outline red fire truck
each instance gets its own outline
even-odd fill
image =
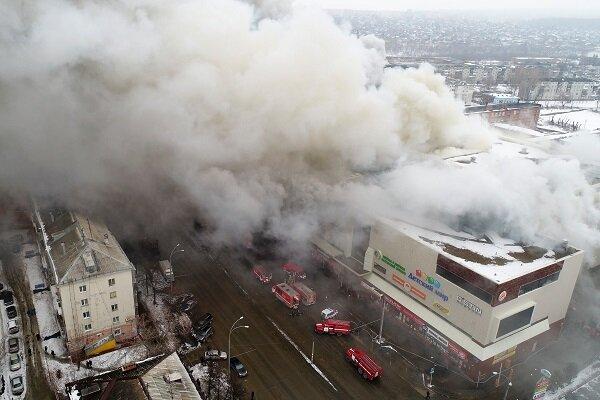
[[[316,303],[316,292],[310,288],[306,285],[300,282],[296,282],[291,285],[293,289],[295,289],[300,295],[301,300],[303,304],[307,306]]]
[[[300,300],[300,295],[291,287],[285,283],[280,283],[272,287],[272,291],[278,299],[284,303],[288,307],[294,309],[298,307]]]
[[[264,268],[264,267],[260,265],[256,265],[253,269],[252,271],[253,273],[260,282],[264,284],[269,283],[272,277],[272,274],[268,273],[267,272]]]
[[[314,328],[315,332],[320,334],[327,333],[332,335],[335,334],[339,336],[342,335],[348,335],[351,330],[351,325],[350,321],[336,320],[326,320],[320,323],[316,323]]]
[[[381,375],[384,369],[378,365],[375,361],[368,356],[366,352],[360,349],[356,348],[347,348],[345,355],[346,359],[354,364],[357,368],[358,373],[365,379],[369,380],[373,380]]]

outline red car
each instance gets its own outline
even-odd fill
[[[258,265],[253,268],[252,272],[261,283],[265,284],[270,282],[272,278],[272,274],[268,273],[267,272],[262,265]]]
[[[360,349],[356,348],[350,348],[346,350],[345,356],[347,360],[354,364],[357,368],[358,373],[364,378],[371,381],[381,376],[383,368],[378,365],[373,359],[368,356],[366,352]]]
[[[342,335],[348,335],[351,330],[351,325],[350,321],[336,320],[326,320],[319,323],[316,323],[314,328],[315,332],[320,334],[327,333],[332,335],[335,334],[339,336]]]

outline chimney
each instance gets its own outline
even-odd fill
[[[66,252],[66,246],[64,242],[61,242],[62,253],[65,254]]]

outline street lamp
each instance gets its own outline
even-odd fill
[[[496,371],[494,371],[492,372],[494,376],[502,376],[508,380],[508,382],[503,398],[503,400],[506,400],[507,398],[508,393],[509,389],[512,385],[512,383],[508,377],[503,374]]]
[[[231,370],[230,365],[231,356],[230,345],[232,332],[239,328],[243,328],[247,329],[250,327],[247,325],[241,325],[237,326],[235,325],[245,317],[242,316],[236,320],[232,325],[229,331],[228,342],[228,350],[227,354],[228,358],[228,375],[230,378]]]

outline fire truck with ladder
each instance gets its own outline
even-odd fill
[[[295,282],[290,285],[293,289],[297,291],[300,296],[302,303],[306,306],[314,304],[316,301],[316,292],[303,283],[301,282]]]
[[[345,358],[356,366],[358,372],[364,379],[372,381],[380,376],[383,372],[383,368],[378,365],[375,361],[368,356],[366,352],[360,349],[356,348],[348,348],[345,353]]]
[[[300,301],[300,295],[291,287],[285,283],[280,283],[272,287],[272,291],[278,299],[282,302],[289,308],[293,309],[297,309],[299,305]]]
[[[339,336],[344,335],[349,335],[351,331],[351,325],[350,321],[337,320],[333,320],[329,319],[315,324],[314,328],[315,332],[320,334],[327,333],[331,335],[335,334]]]

